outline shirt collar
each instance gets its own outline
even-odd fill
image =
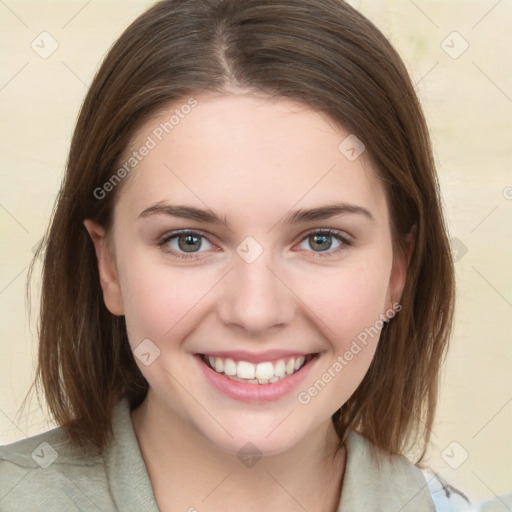
[[[105,453],[105,464],[112,497],[119,510],[142,510],[146,512],[159,512],[148,473],[140,450],[131,419],[128,397],[124,396],[116,406],[114,410],[112,422],[113,430],[113,436]]]
[[[372,446],[368,440],[354,431],[350,431],[346,441],[347,461],[342,485],[341,498],[338,512],[381,511],[406,512],[435,512],[435,508],[428,489],[427,483],[419,469],[413,465],[402,456],[390,455]]]

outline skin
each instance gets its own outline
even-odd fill
[[[299,403],[296,393],[306,390],[347,351],[355,337],[378,320],[400,300],[407,266],[393,254],[385,190],[362,155],[350,162],[337,148],[349,133],[341,131],[326,116],[302,104],[286,99],[272,100],[252,94],[234,92],[223,95],[196,95],[198,105],[144,158],[119,189],[111,233],[87,219],[84,223],[95,245],[105,304],[114,315],[124,315],[132,349],[148,338],[161,352],[149,366],[134,358],[150,386],[146,400],[130,414],[160,509],[169,510],[225,511],[229,503],[244,511],[337,510],[346,458],[344,448],[332,458],[339,441],[330,417],[357,389],[369,367],[379,336],[373,339],[307,404]],[[321,353],[304,385],[275,402],[243,403],[214,389],[202,374],[192,354],[218,350],[245,350],[258,353],[272,348]],[[139,214],[159,201],[211,209],[228,220],[231,228],[158,214],[139,219]],[[367,208],[374,220],[355,213],[293,225],[281,224],[289,210],[314,208],[341,201]],[[202,246],[193,253],[181,252],[177,237],[167,243],[167,248],[198,259],[181,261],[156,244],[165,234],[184,229],[200,230]],[[158,123],[165,121],[180,104],[174,104],[146,123],[138,132],[130,149],[139,148]],[[334,229],[352,241],[338,252],[334,251],[343,243],[332,237],[318,249],[309,233],[319,229]],[[261,255],[249,264],[236,253],[237,246],[249,235],[264,249]],[[244,466],[235,453],[249,441],[264,455],[252,468]]]

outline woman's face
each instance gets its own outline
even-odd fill
[[[133,168],[125,179],[116,204],[111,235],[112,253],[109,259],[102,228],[85,221],[97,251],[105,303],[112,313],[124,316],[136,362],[166,415],[170,414],[224,450],[236,452],[249,441],[263,454],[277,454],[330,426],[331,415],[353,394],[367,371],[376,348],[384,316],[393,316],[404,284],[404,267],[393,258],[388,211],[383,187],[370,170],[356,138],[335,128],[326,117],[306,106],[283,98],[275,101],[248,95],[203,96],[177,103],[144,125],[131,145]]]

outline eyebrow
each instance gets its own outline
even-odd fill
[[[300,209],[292,211],[284,216],[282,223],[286,225],[297,224],[320,220],[328,219],[332,217],[350,214],[357,214],[365,216],[371,221],[375,221],[375,219],[370,211],[364,207],[353,204],[341,202],[310,209]],[[226,216],[220,216],[209,209],[202,209],[185,205],[175,205],[163,202],[159,202],[141,212],[138,218],[145,218],[157,215],[163,215],[192,220],[211,224],[222,225],[230,229]]]

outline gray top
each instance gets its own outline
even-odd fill
[[[62,427],[0,447],[0,512],[48,511],[55,512],[92,511],[110,512],[116,511],[159,512],[145,464],[132,425],[128,400],[125,396],[115,407],[113,418],[113,437],[102,457],[82,454],[71,444]],[[431,512],[443,510],[467,510],[463,508],[448,508],[452,502],[439,486],[435,487],[431,476],[428,481],[419,469],[402,457],[384,455],[377,460],[370,454],[370,442],[352,430],[347,437],[347,460],[338,512]]]

